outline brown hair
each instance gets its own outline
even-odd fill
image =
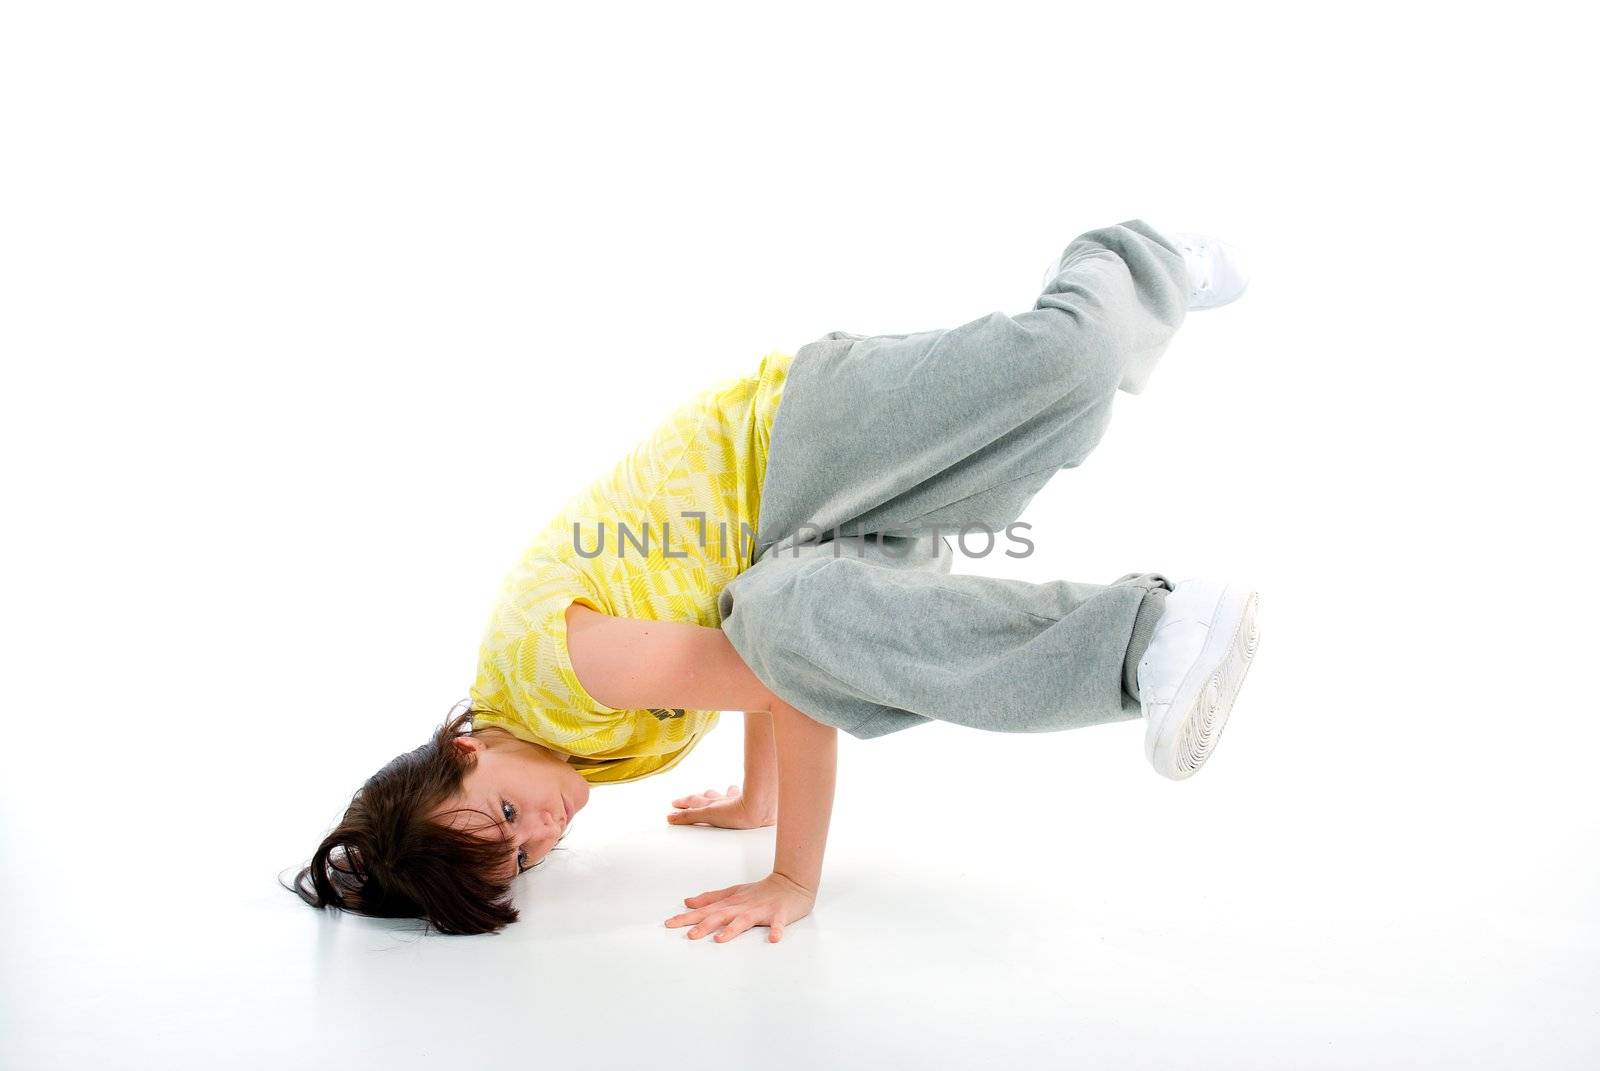
[[[470,724],[476,710],[468,709],[448,717],[425,744],[390,761],[356,791],[344,815],[288,888],[313,908],[334,908],[378,918],[422,918],[443,934],[492,933],[517,920],[518,912],[510,903],[512,877],[505,874],[510,843],[439,824],[430,817],[459,789],[476,759],[450,743],[454,738],[474,733]]]

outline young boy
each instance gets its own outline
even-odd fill
[[[1053,266],[1033,309],[1015,317],[995,313],[954,329],[869,337],[835,331],[789,355],[768,353],[755,374],[703,391],[551,521],[507,580],[483,642],[471,708],[369,780],[294,886],[309,904],[428,919],[445,932],[486,932],[511,921],[510,880],[548,854],[595,785],[638,779],[676,766],[727,709],[746,712],[744,786],[680,798],[672,821],[742,828],[778,824],[775,866],[763,880],[691,896],[666,924],[725,941],[754,926],[767,926],[771,942],[814,905],[833,799],[837,730],[865,740],[936,719],[1004,733],[1051,731],[1144,716],[1148,759],[1166,777],[1190,777],[1208,758],[1256,647],[1256,594],[1227,584],[1133,572],[1108,585],[952,576],[949,535],[1005,532],[1054,472],[1079,464],[1104,434],[1116,390],[1140,391],[1186,311],[1230,303],[1246,286],[1235,254],[1210,238],[1162,235],[1136,220],[1080,236]]]

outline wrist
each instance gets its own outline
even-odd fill
[[[820,880],[820,875],[808,883],[798,880],[794,877],[775,868],[770,876],[774,881],[810,898],[815,898]]]
[[[740,801],[746,815],[764,825],[775,824],[778,812],[778,795],[775,784],[770,790],[757,785],[751,786],[747,781],[747,786],[742,788]]]

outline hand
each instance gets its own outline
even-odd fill
[[[666,817],[669,823],[682,825],[705,824],[726,829],[751,829],[775,825],[777,810],[775,799],[770,802],[744,797],[739,785],[730,785],[727,796],[714,789],[676,799],[672,805],[679,809]]]
[[[784,876],[774,873],[759,881],[704,893],[683,900],[691,910],[665,920],[666,927],[693,926],[686,936],[692,940],[721,929],[714,939],[718,944],[729,941],[753,926],[764,925],[769,927],[768,943],[781,941],[785,925],[810,914],[816,894]]]

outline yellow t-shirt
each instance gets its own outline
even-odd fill
[[[792,356],[774,352],[763,357],[755,374],[724,381],[693,396],[607,474],[569,502],[542,531],[504,582],[481,645],[477,676],[471,692],[478,726],[498,726],[521,738],[575,755],[572,764],[590,783],[619,783],[659,773],[676,765],[717,722],[718,712],[690,710],[618,710],[588,696],[572,669],[566,645],[566,609],[574,600],[606,614],[639,619],[684,621],[719,628],[718,593],[751,564],[770,434]]]

